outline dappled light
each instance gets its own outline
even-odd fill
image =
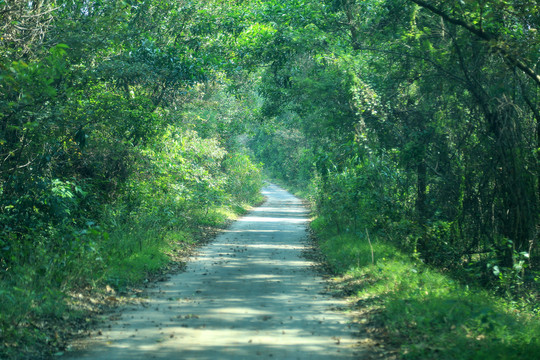
[[[100,356],[136,357],[212,359],[301,358],[304,353],[332,359],[349,353],[336,325],[320,325],[309,337],[303,329],[318,325],[309,311],[324,313],[323,306],[320,282],[310,280],[312,264],[300,255],[322,262],[316,268],[329,273],[332,292],[349,300],[358,311],[370,345],[369,359],[467,359],[495,356],[500,360],[521,360],[540,347],[540,153],[540,0],[217,0],[203,1],[181,0],[0,0],[0,360],[29,360],[60,357],[70,352],[72,339],[88,334],[101,341]],[[439,302],[423,299],[446,289],[445,280],[461,283],[459,298],[480,296],[499,306],[495,312],[481,307],[465,326],[451,316],[438,318]],[[137,301],[146,288],[184,269],[199,248],[186,273],[148,293],[146,320],[133,313],[136,331],[124,319],[98,332],[91,326],[111,308]],[[415,290],[411,296],[393,282],[397,269]],[[446,278],[428,288],[420,279],[432,270]],[[289,311],[304,315],[285,319]],[[305,247],[308,235],[316,246]],[[235,317],[244,325],[232,328]],[[296,198],[271,182],[289,189]]]
[[[324,281],[314,274],[311,262],[302,257],[306,247],[305,218],[306,211],[297,199],[275,186],[267,186],[264,192],[268,199],[265,205],[253,210],[226,230],[210,245],[202,249],[182,274],[176,275],[148,292],[144,307],[125,311],[109,330],[105,329],[88,351],[75,354],[80,359],[129,359],[150,356],[169,359],[181,353],[181,359],[249,359],[260,356],[281,359],[332,359],[351,358],[355,350],[350,319],[334,310],[344,304],[324,293]]]

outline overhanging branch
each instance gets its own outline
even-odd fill
[[[489,44],[494,49],[502,55],[513,65],[522,71],[534,81],[540,87],[540,76],[532,68],[527,65],[525,61],[516,57],[511,54],[499,44],[499,38],[495,35],[484,31],[484,30],[477,28],[463,20],[457,19],[452,17],[436,7],[422,0],[409,0],[431,12],[442,17],[445,21],[461,27],[467,30]]]

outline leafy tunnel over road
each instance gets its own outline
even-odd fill
[[[81,359],[244,359],[263,358],[286,359],[348,359],[358,355],[354,331],[347,316],[337,311],[344,303],[324,293],[324,280],[315,274],[309,261],[301,256],[305,248],[307,213],[300,200],[275,185],[264,187],[263,193],[267,198],[266,202],[236,222],[213,242],[201,249],[199,254],[189,263],[185,272],[174,276],[150,291],[148,301],[144,306],[124,310],[99,337],[85,344],[86,350],[78,350],[71,355]]]

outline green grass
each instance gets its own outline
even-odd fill
[[[140,225],[126,229],[119,226],[109,235],[109,239],[103,246],[109,254],[104,269],[95,280],[104,282],[120,290],[145,280],[148,275],[158,271],[167,265],[172,260],[169,255],[177,251],[183,251],[197,243],[197,239],[201,237],[201,229],[206,228],[214,229],[223,227],[232,220],[247,212],[249,204],[235,204],[231,206],[220,206],[202,210],[193,211],[190,215],[190,226],[161,233],[155,229]],[[261,200],[258,198],[253,201]]]
[[[540,322],[537,316],[523,304],[509,302],[485,290],[468,286],[402,253],[393,246],[371,236],[374,258],[373,263],[371,249],[366,235],[347,235],[337,236],[329,232],[324,219],[318,218],[311,223],[317,236],[321,250],[334,271],[346,278],[349,284],[355,284],[349,292],[356,298],[375,301],[380,308],[379,317],[394,344],[398,346],[403,357],[409,359],[529,359],[540,358]]]
[[[144,281],[148,273],[152,273],[164,267],[170,260],[166,253],[169,247],[165,246],[153,246],[146,248],[139,252],[136,252],[127,257],[116,259],[107,269],[104,275],[107,283],[117,288],[122,289],[129,285]]]
[[[33,267],[28,266],[11,269],[10,274],[3,277],[0,285],[0,359],[24,359],[28,348],[31,352],[45,354],[47,353],[48,344],[53,345],[57,344],[57,339],[42,331],[43,323],[49,320],[61,318],[67,307],[63,301],[64,295],[59,289],[61,285],[56,278],[42,271],[44,263],[39,262]]]
[[[171,227],[167,221],[154,217],[155,212],[148,214],[129,214],[127,221],[120,221],[106,231],[97,227],[81,239],[82,247],[67,260],[57,261],[54,253],[36,247],[35,262],[25,264],[2,275],[0,282],[0,359],[37,359],[51,357],[65,345],[70,336],[70,327],[91,317],[90,308],[109,298],[119,299],[130,287],[137,287],[155,274],[159,274],[166,270],[173,260],[182,261],[184,256],[200,241],[215,233],[215,229],[224,227],[232,220],[247,212],[248,204],[233,204],[229,206],[216,206],[206,210],[192,210],[188,215],[189,219],[181,225]],[[88,299],[73,298],[78,293],[92,299],[94,305],[88,305]],[[115,297],[111,293],[108,289],[115,289]],[[261,196],[252,202],[260,202]]]

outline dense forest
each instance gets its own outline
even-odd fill
[[[360,262],[343,254],[348,245],[371,241],[471,286],[486,289],[491,297],[504,299],[507,308],[538,320],[540,265],[540,51],[540,6],[535,0],[499,0],[424,1],[420,0],[199,0],[136,0],[114,1],[84,0],[0,0],[0,349],[0,355],[13,356],[14,352],[51,351],[62,346],[48,325],[51,320],[64,317],[75,293],[108,286],[121,290],[168,263],[168,254],[196,241],[205,227],[220,226],[231,213],[259,200],[263,168],[267,176],[300,191],[312,204],[314,230],[332,242],[344,271]],[[514,355],[525,358],[534,333],[536,328],[516,341],[525,352]],[[485,327],[504,323],[491,312],[479,313]],[[375,265],[373,247],[369,263]]]

